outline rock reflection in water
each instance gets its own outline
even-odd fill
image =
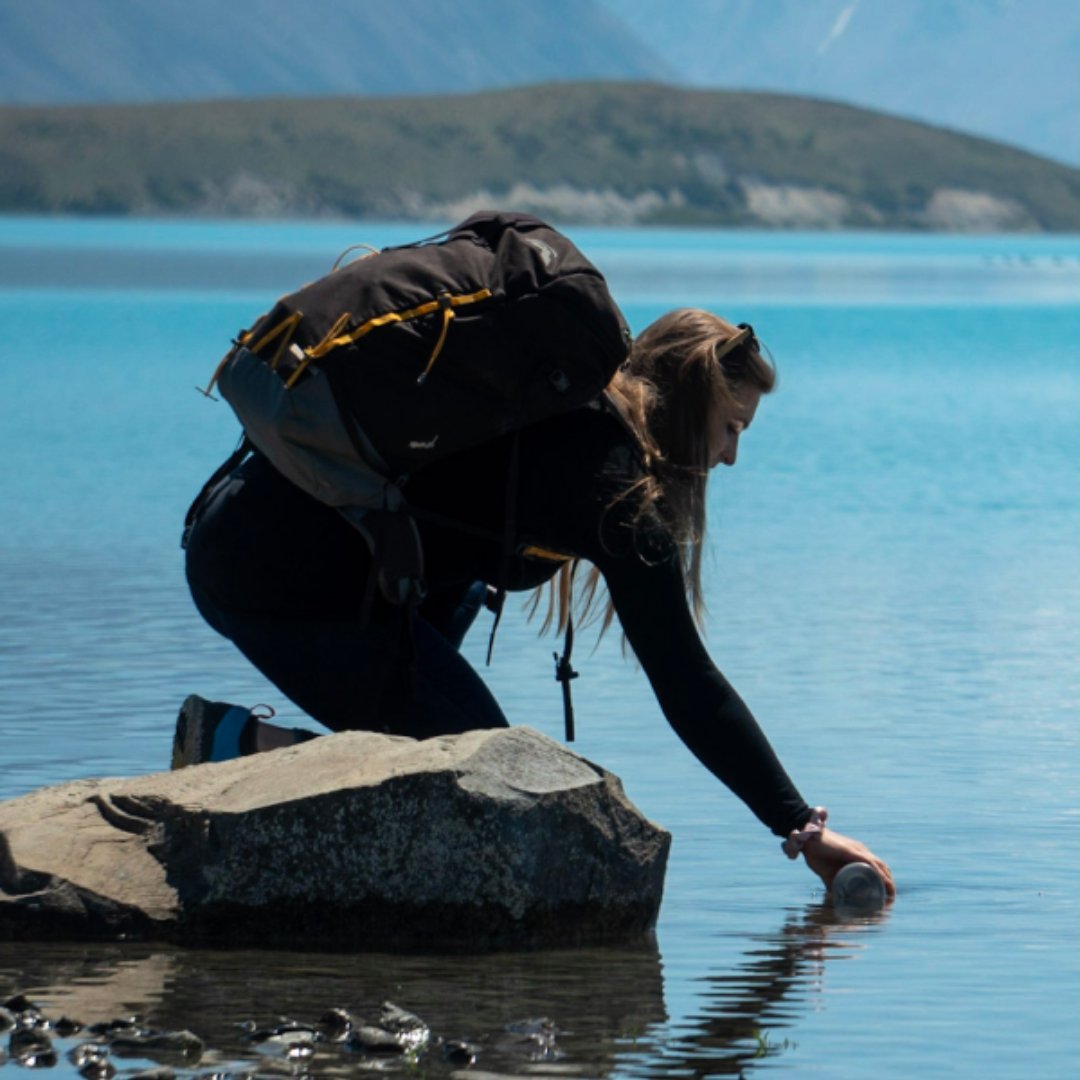
[[[402,1015],[383,1008],[388,999],[421,1019],[431,1033],[430,1043],[417,1050],[429,1075],[448,1075],[473,1063],[482,1071],[515,1072],[544,1063],[571,1062],[588,1076],[609,1074],[625,1041],[658,1029],[665,1022],[659,954],[653,944],[629,948],[447,957],[192,951],[125,945],[91,946],[35,945],[32,951],[0,944],[0,1000],[22,991],[48,1015],[71,1015],[91,1023],[134,1014],[156,1029],[195,1031],[207,1045],[196,1072],[276,1072],[293,1064],[310,1075],[355,1074],[357,1067],[409,1068],[418,1055],[381,1053],[374,1036],[379,1025],[403,1026]],[[343,1035],[346,1015],[355,1021],[354,1038],[316,1040],[313,1054],[298,1055],[296,1048],[308,1042],[299,1029],[328,1028],[335,1011]],[[48,1076],[64,1075],[65,1057]],[[290,1021],[298,1033],[289,1038]]]
[[[874,921],[843,922],[829,907],[816,906],[790,916],[778,933],[754,940],[734,970],[704,974],[698,1014],[671,1024],[665,1012],[660,954],[654,946],[464,957],[299,954],[295,953],[187,951],[139,946],[0,945],[0,1002],[22,992],[51,1017],[72,1016],[89,1025],[137,1015],[148,1028],[195,1032],[207,1047],[200,1060],[175,1070],[195,1076],[226,1072],[265,1075],[354,1075],[357,1069],[414,1070],[419,1057],[428,1075],[491,1073],[519,1075],[547,1072],[593,1077],[613,1074],[641,1077],[735,1075],[785,1052],[789,1030],[805,1010],[828,957],[852,954],[852,933]],[[431,1038],[404,1052],[384,1053],[347,1034],[345,1026],[392,1029],[410,1016],[429,1030]],[[56,1066],[46,1070],[50,1078],[79,1076],[63,1044]],[[137,1062],[113,1060],[121,1079],[139,1072]],[[386,1001],[396,1002],[408,1012],[387,1012]]]

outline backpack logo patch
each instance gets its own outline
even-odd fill
[[[413,440],[409,442],[408,446],[410,450],[430,450],[434,449],[438,440],[439,436],[435,435],[431,440],[427,441]]]
[[[542,240],[530,237],[526,237],[523,241],[539,253],[545,269],[550,270],[557,260],[558,256],[554,248]]]

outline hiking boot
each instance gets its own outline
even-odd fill
[[[172,770],[213,761],[224,761],[241,756],[241,738],[245,727],[252,714],[248,709],[226,703],[207,701],[196,695],[191,695],[184,701],[177,719],[170,766]]]

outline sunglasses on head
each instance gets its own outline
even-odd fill
[[[738,323],[738,332],[716,349],[715,358],[718,362],[736,348],[744,346],[754,352],[760,352],[760,346],[752,326],[747,323]]]

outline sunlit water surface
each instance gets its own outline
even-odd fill
[[[384,999],[416,1012],[441,1036],[469,1038],[481,1050],[470,1074],[659,1077],[779,1073],[847,1077],[1075,1075],[1075,1003],[1080,993],[1078,832],[1080,815],[1080,238],[826,236],[582,230],[574,234],[606,272],[635,329],[671,306],[692,302],[753,323],[779,363],[781,383],[712,492],[709,644],[718,663],[748,700],[804,793],[892,863],[901,892],[878,920],[838,920],[803,866],[788,862],[746,809],[698,766],[667,727],[643,678],[613,640],[578,650],[578,751],[619,773],[633,801],[675,835],[657,941],[635,949],[461,958],[204,953],[129,946],[0,945],[0,1001],[17,991],[86,1022],[139,1013],[162,1027],[190,1027],[209,1045],[202,1063],[172,1063],[179,1072],[345,1073],[373,1065],[328,1051],[308,1066],[255,1055],[238,1024],[313,1019],[334,1005],[373,1017]],[[199,620],[186,596],[177,541],[182,514],[202,479],[232,449],[238,429],[228,409],[196,394],[232,335],[290,286],[319,274],[349,242],[395,243],[424,233],[403,227],[35,221],[0,220],[0,453],[0,798],[79,777],[143,773],[165,767],[177,704],[190,692],[295,711]],[[560,738],[561,713],[546,643],[520,618],[505,618],[488,678],[512,719]],[[509,1028],[544,1017],[555,1027],[544,1050]],[[448,1074],[457,1067],[435,1058],[380,1066]],[[467,651],[479,665],[487,627],[479,625]],[[64,1057],[49,1075],[76,1076]]]

